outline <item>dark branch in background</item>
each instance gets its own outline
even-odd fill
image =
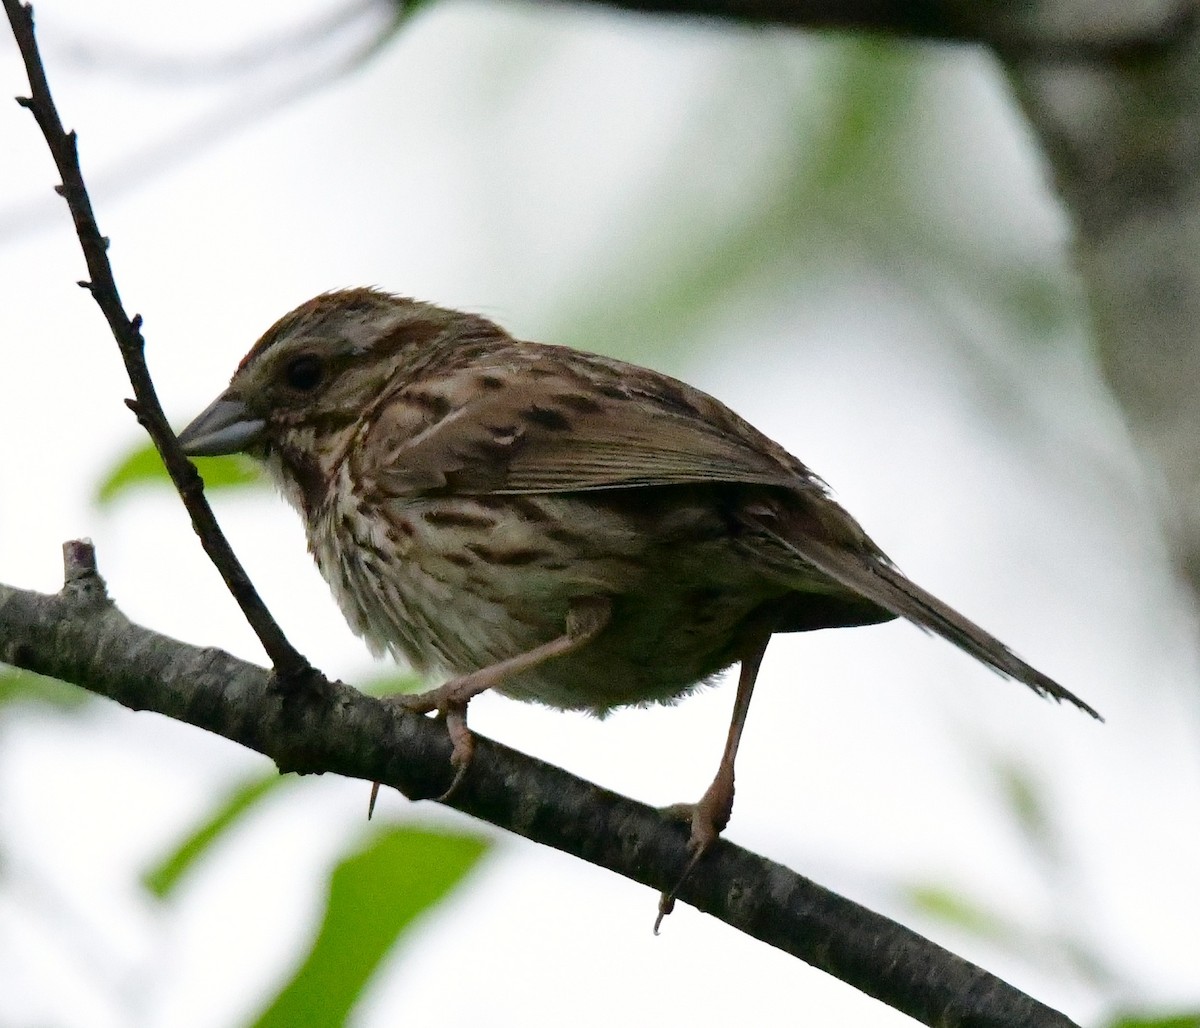
[[[1053,29],[1035,21],[1039,5],[984,2],[977,0],[591,0],[599,5],[650,14],[712,18],[749,24],[876,33],[914,39],[987,45],[1004,58],[1052,61],[1111,61],[1149,56],[1176,45],[1200,17],[1195,0],[1178,0],[1157,24],[1145,25],[1145,14],[1139,12],[1136,31],[1115,33],[1107,27],[1056,36]]]
[[[160,405],[145,360],[140,314],[130,318],[125,312],[107,255],[108,241],[100,232],[79,164],[76,133],[65,131],[51,95],[35,38],[32,7],[14,0],[2,0],[27,71],[31,95],[17,100],[33,114],[44,136],[63,183],[55,189],[67,201],[88,268],[89,280],[78,283],[90,292],[103,313],[120,350],[136,399],[126,402],[150,436],[188,512],[201,543],[260,640],[279,677],[286,682],[299,681],[312,671],[308,661],[291,645],[267,609],[221,531],[203,493],[203,485],[195,469],[181,451]]]
[[[257,73],[270,66],[304,64],[305,73],[280,85],[240,87],[235,99],[130,152],[127,157],[91,176],[93,186],[112,196],[124,192],[203,151],[208,146],[259,121],[362,66],[383,49],[408,17],[434,0],[349,0],[346,6],[225,53],[200,56],[147,54],[75,36],[62,44],[64,57],[86,69],[138,78],[171,86]],[[650,15],[720,20],[750,25],[864,32],[924,41],[986,45],[1007,61],[1098,63],[1152,58],[1181,45],[1200,18],[1194,0],[1179,0],[1155,21],[1152,13],[1135,8],[1136,27],[1112,28],[1112,9],[1103,8],[1104,23],[1057,35],[1036,20],[1036,10],[1028,5],[979,3],[975,0],[743,0],[568,0]],[[47,209],[25,200],[0,209],[0,237],[10,238],[43,225],[47,219]],[[387,18],[343,54],[325,63],[318,51],[367,21],[375,11]]]
[[[451,776],[448,735],[439,722],[398,711],[339,682],[285,693],[273,687],[270,673],[215,649],[198,649],[132,624],[109,600],[89,544],[76,542],[65,545],[66,583],[59,595],[45,595],[0,585],[0,660],[79,685],[137,710],[151,710],[220,735],[272,758],[282,771],[338,774],[386,784],[415,799],[440,795]],[[795,956],[928,1025],[947,1028],[1070,1028],[1072,1021],[901,925],[827,890],[788,869],[722,840],[681,885],[678,898],[742,931]],[[446,805],[661,891],[675,887],[687,858],[687,829],[657,811],[478,736],[476,755],[467,775]],[[654,907],[648,896],[646,930]]]

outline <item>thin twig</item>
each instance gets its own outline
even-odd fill
[[[160,404],[146,364],[140,314],[129,318],[122,303],[107,253],[108,241],[100,232],[79,164],[76,133],[65,131],[53,100],[36,40],[31,5],[12,0],[2,1],[27,71],[31,94],[16,101],[31,112],[41,129],[63,182],[55,190],[66,199],[85,258],[90,278],[78,284],[89,291],[104,315],[118,346],[136,398],[126,402],[150,436],[190,516],[195,532],[262,644],[282,683],[303,681],[313,670],[307,660],[291,645],[257,593],[221,531],[203,493],[203,484],[195,469],[181,451]]]

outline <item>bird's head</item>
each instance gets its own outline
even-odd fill
[[[303,509],[324,492],[331,475],[358,431],[396,388],[401,388],[456,345],[463,336],[463,323],[483,320],[365,287],[318,295],[279,319],[258,341],[241,362],[227,388],[178,435],[184,452],[194,457],[244,452],[264,461],[279,486]]]

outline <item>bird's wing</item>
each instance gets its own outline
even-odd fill
[[[509,370],[503,388],[482,384],[497,379],[478,367],[400,392],[380,412],[365,450],[376,455],[369,473],[384,491],[395,495],[439,489],[462,494],[546,493],[691,483],[739,483],[822,489],[822,483],[801,464],[714,399],[675,380],[651,373],[630,383],[614,375],[589,384],[564,372],[537,375],[535,367],[516,374]]]

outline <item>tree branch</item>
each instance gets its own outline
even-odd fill
[[[655,15],[700,17],[758,25],[772,25],[821,30],[846,30],[944,42],[974,43],[989,46],[1003,58],[1045,61],[1098,62],[1150,56],[1169,49],[1185,38],[1200,16],[1194,0],[1161,0],[1156,6],[1128,5],[1128,11],[1112,4],[1063,4],[1054,0],[1020,3],[983,3],[978,0],[590,0],[601,5]]]
[[[1166,488],[1155,488],[1155,499],[1166,509],[1168,534],[1173,538],[1176,562],[1196,595],[1200,597],[1200,348],[1197,344],[1197,322],[1200,315],[1200,28],[1194,22],[1181,45],[1153,60],[1080,67],[1049,68],[1018,62],[1008,70],[1018,98],[1039,138],[1060,195],[1074,222],[1074,259],[1086,285],[1095,336],[1095,355],[1137,442]]]
[[[0,585],[0,659],[19,667],[70,682],[137,710],[150,710],[222,736],[270,757],[282,770],[304,774],[331,772],[391,786],[413,799],[440,795],[451,777],[448,736],[440,722],[397,710],[346,685],[321,680],[317,688],[281,691],[271,673],[217,649],[193,647],[131,623],[110,601],[87,542],[65,544],[66,583],[60,594],[46,595]],[[681,886],[678,898],[752,936],[793,955],[926,1024],[950,1028],[1070,1028],[1073,1022],[999,979],[897,923],[856,904],[771,861],[721,840]],[[685,827],[653,809],[478,736],[476,754],[467,775],[447,805],[531,840],[583,859],[661,892],[675,886],[688,859]]]

